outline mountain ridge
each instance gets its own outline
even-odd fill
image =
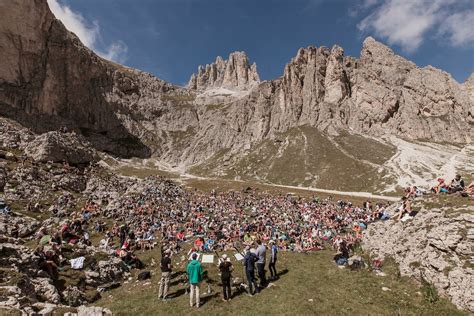
[[[201,89],[187,89],[166,82],[147,73],[104,60],[88,49],[52,15],[45,0],[37,0],[29,3],[16,0],[2,4],[4,10],[12,13],[10,19],[0,23],[0,45],[9,49],[2,53],[0,79],[0,114],[15,119],[39,132],[55,129],[65,126],[83,133],[96,148],[123,157],[156,157],[164,162],[185,167],[201,163],[225,149],[232,155],[238,155],[253,148],[263,141],[277,139],[278,135],[298,126],[314,127],[332,137],[346,132],[379,137],[393,135],[409,140],[428,139],[432,141],[465,144],[473,140],[474,109],[468,86],[459,84],[448,74],[432,67],[419,68],[413,63],[396,54],[388,47],[369,37],[364,42],[359,59],[344,55],[343,49],[336,45],[331,48],[310,46],[299,50],[285,67],[282,76],[273,80],[260,81],[255,67],[251,66],[245,53],[232,53],[230,59],[240,67],[226,67],[230,62],[216,58],[221,67],[201,67]],[[229,98],[225,90],[216,92],[220,97],[201,98],[202,92],[223,87],[224,77],[227,88],[243,87],[246,92]],[[16,27],[17,22],[25,19],[32,23]],[[212,72],[212,80],[207,80]]]

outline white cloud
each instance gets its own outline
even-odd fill
[[[107,48],[107,51],[102,53],[101,55],[103,58],[115,61],[119,63],[123,63],[126,60],[128,49],[127,45],[123,42],[122,41],[118,41],[113,43]]]
[[[377,7],[357,25],[360,30],[367,33],[373,32],[377,36],[386,39],[389,44],[394,45],[398,45],[407,52],[413,52],[417,50],[423,42],[430,31],[434,31],[439,36],[445,36],[449,38],[452,45],[462,45],[473,41],[474,33],[472,27],[474,19],[474,15],[471,11],[463,12],[463,6],[455,5],[455,0],[383,0]],[[377,2],[370,0],[363,1],[373,6]],[[458,1],[458,4],[463,3]]]
[[[471,44],[474,44],[474,10],[467,10],[467,11],[455,13],[445,19],[441,25],[439,30],[441,35],[446,35],[450,41],[453,46],[459,46]]]
[[[369,8],[377,4],[378,2],[378,0],[364,0],[361,2],[361,6],[364,10],[365,9]]]
[[[57,19],[59,19],[65,26],[68,30],[76,34],[82,42],[85,45],[94,51],[103,58],[115,61],[116,62],[122,63],[127,59],[128,46],[122,41],[112,42],[109,46],[104,49],[100,49],[98,41],[100,37],[100,29],[99,24],[96,20],[89,24],[80,13],[73,11],[70,7],[65,4],[61,4],[59,0],[48,0],[49,7]]]

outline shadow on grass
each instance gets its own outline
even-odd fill
[[[172,299],[174,299],[186,294],[186,290],[183,288],[178,290],[173,293],[167,295],[167,298]]]
[[[214,292],[216,293],[209,294],[200,298],[200,306],[202,306],[206,304],[206,303],[212,299],[217,297],[219,296],[219,292]]]
[[[170,276],[171,279],[173,279],[177,277],[179,277],[186,273],[185,271],[175,271],[177,272],[173,272]]]
[[[287,274],[289,271],[288,269],[285,269],[277,273],[277,277],[280,278],[280,276]]]

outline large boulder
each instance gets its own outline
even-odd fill
[[[66,190],[76,192],[78,193],[84,191],[86,188],[86,178],[82,176],[68,174],[61,177],[60,176],[59,185],[60,187]]]
[[[96,153],[89,145],[85,138],[75,133],[63,133],[56,131],[51,131],[38,136],[25,148],[25,153],[30,157],[36,161],[43,162],[51,161],[54,162],[66,162],[73,165],[82,164],[86,164],[98,160],[98,157]]]
[[[33,234],[38,228],[40,223],[36,220],[30,217],[16,216],[7,215],[3,214],[0,214],[0,234],[17,238],[20,237],[27,237]]]
[[[100,307],[94,306],[79,306],[77,310],[77,316],[99,316],[112,315],[112,312],[108,309]]]
[[[474,215],[472,215],[472,206],[468,206],[464,209],[453,209],[446,206],[441,208],[433,208],[427,209],[423,202],[414,202],[414,209],[420,209],[419,213],[412,219],[404,222],[395,220],[382,221],[371,224],[363,234],[363,247],[373,255],[382,258],[393,258],[398,264],[401,275],[414,277],[428,282],[434,285],[441,294],[449,297],[456,306],[474,312],[474,294],[473,290],[474,278],[474,271],[472,267],[472,260],[474,253]]]
[[[89,303],[86,296],[85,293],[75,286],[69,286],[62,292],[64,304],[65,303],[70,306],[78,306]]]
[[[89,270],[85,272],[86,276],[86,283],[93,286],[98,286],[103,284],[121,280],[129,274],[129,271],[127,267],[120,258],[112,257],[110,259],[101,261],[98,262],[97,267],[94,271]]]
[[[0,267],[8,267],[16,270],[31,276],[36,274],[39,268],[38,263],[39,258],[37,257],[31,249],[25,246],[13,244],[13,243],[2,242],[0,245]]]
[[[58,304],[60,303],[61,299],[60,295],[58,291],[49,278],[37,278],[32,280],[32,281],[36,295],[40,301],[49,302],[49,303]]]

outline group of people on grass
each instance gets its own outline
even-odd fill
[[[257,294],[268,285],[268,281],[276,280],[278,277],[276,267],[278,248],[273,240],[270,240],[268,245],[270,253],[268,257],[268,266],[270,273],[270,278],[266,278],[267,247],[261,240],[257,240],[246,245],[242,257],[242,261],[247,282],[247,293],[251,296]],[[200,290],[205,274],[202,264],[199,260],[201,253],[192,248],[189,253],[191,253],[186,269],[190,299],[189,303],[191,307],[200,307]],[[173,267],[171,258],[172,256],[172,250],[167,248],[165,243],[162,247],[162,258],[160,263],[161,275],[159,286],[159,298],[165,301],[169,299],[168,295]],[[218,260],[218,266],[222,287],[222,301],[229,302],[232,298],[232,273],[234,269],[233,263],[227,254],[223,254]],[[257,271],[258,283],[256,278],[255,271]]]
[[[36,236],[39,240],[48,235],[48,247],[53,244],[48,251],[53,251],[60,257],[62,244],[74,245],[78,244],[91,245],[91,235],[98,235],[99,247],[109,254],[120,258],[130,267],[140,268],[144,266],[134,252],[138,250],[152,249],[158,241],[165,245],[169,258],[183,251],[189,244],[195,253],[232,252],[236,246],[243,246],[242,256],[250,294],[257,293],[266,286],[265,268],[270,271],[271,278],[277,278],[275,265],[278,251],[304,252],[321,250],[326,246],[343,241],[346,246],[350,248],[361,238],[361,233],[370,222],[384,217],[386,205],[367,202],[361,207],[345,201],[334,201],[330,198],[322,200],[317,198],[306,199],[289,195],[273,195],[255,192],[238,192],[204,193],[196,191],[187,191],[177,184],[160,177],[150,177],[145,187],[113,200],[104,195],[100,196],[91,195],[90,200],[82,207],[77,207],[73,196],[61,196],[51,209],[53,217],[60,217],[61,223],[56,230],[48,231],[43,227]],[[271,255],[267,266],[264,250],[269,247]],[[223,264],[221,275],[230,275],[226,269],[227,264]],[[230,298],[230,286],[227,287],[224,299]],[[53,261],[47,259],[48,265],[46,270],[51,271]],[[226,262],[230,262],[229,258],[220,258]],[[255,273],[259,281],[257,285]]]
[[[363,230],[373,221],[388,219],[387,204],[368,201],[361,206],[340,200],[296,197],[292,195],[273,195],[255,192],[234,192],[206,193],[185,190],[180,186],[161,177],[149,177],[144,188],[112,200],[106,195],[92,196],[82,208],[76,208],[73,196],[62,196],[51,210],[54,216],[63,219],[57,230],[49,232],[42,228],[37,234],[38,241],[49,234],[47,251],[42,247],[38,247],[44,269],[53,276],[57,275],[57,261],[52,254],[60,255],[60,245],[65,243],[72,245],[79,243],[87,245],[91,243],[90,233],[101,236],[99,246],[111,255],[120,257],[129,267],[141,268],[143,264],[134,253],[138,250],[152,249],[159,241],[164,249],[161,264],[162,277],[160,285],[160,297],[166,298],[172,269],[171,258],[190,246],[190,260],[187,270],[191,292],[195,298],[191,305],[199,306],[199,284],[202,280],[202,268],[197,254],[235,251],[237,246],[244,245],[242,253],[249,294],[257,293],[267,285],[266,268],[270,271],[270,279],[277,279],[276,264],[278,251],[308,252],[320,250],[331,245],[338,253],[347,259],[349,253],[361,238]],[[229,258],[225,255],[220,257],[219,266],[223,288],[223,300],[231,299],[231,274],[233,266]],[[407,190],[398,213],[398,220],[411,211],[411,198],[424,193],[418,188],[414,187]],[[460,192],[459,187],[466,189],[462,180],[457,176],[448,188],[448,192]],[[267,246],[270,253],[268,265],[266,259]],[[66,214],[63,209],[73,205]]]

